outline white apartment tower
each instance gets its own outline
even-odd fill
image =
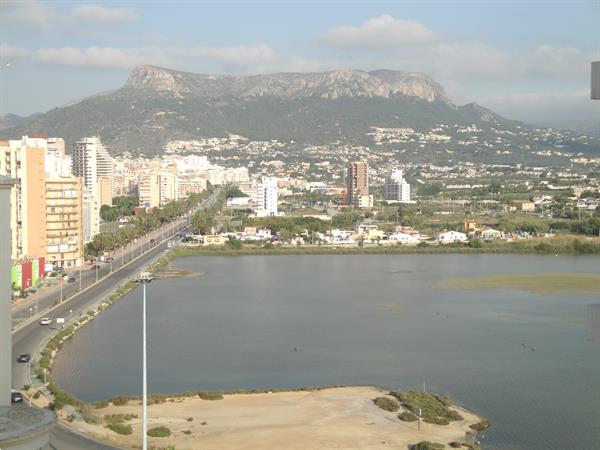
[[[100,211],[102,196],[102,187],[108,184],[112,192],[113,170],[113,162],[112,158],[98,137],[87,137],[78,141],[73,144],[71,157],[73,176],[83,178],[83,187],[84,191],[83,206],[84,242],[90,242],[99,231]]]
[[[257,204],[256,215],[260,217],[271,216],[278,216],[278,193],[277,180],[269,177],[263,177],[261,182],[257,186]]]
[[[403,170],[396,169],[387,175],[385,181],[385,199],[387,202],[406,203],[410,203],[410,186],[403,177]]]

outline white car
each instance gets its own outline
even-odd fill
[[[52,321],[51,320],[50,318],[42,318],[39,322],[40,325],[50,325]]]

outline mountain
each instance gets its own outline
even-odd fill
[[[33,119],[40,114],[35,114],[30,116],[24,117],[17,115],[8,113],[6,114],[0,115],[0,131],[9,128],[16,127],[20,125],[24,124]]]
[[[127,150],[133,153],[160,154],[165,144],[174,140],[190,140],[205,137],[225,137],[233,133],[255,140],[278,140],[290,145],[325,144],[334,142],[373,145],[372,128],[411,128],[425,132],[443,124],[453,134],[460,128],[474,126],[481,130],[481,137],[494,142],[498,130],[506,130],[505,136],[516,148],[529,139],[522,134],[528,127],[524,124],[504,118],[487,109],[475,104],[455,106],[438,83],[425,74],[399,71],[381,70],[368,72],[356,70],[340,70],[316,73],[284,73],[248,76],[236,76],[195,74],[141,64],[132,70],[125,85],[114,91],[99,94],[52,110],[16,127],[0,131],[0,137],[8,138],[33,133],[45,133],[65,138],[68,144],[83,136],[99,135],[112,153],[117,154]],[[455,152],[463,159],[476,152],[477,146],[463,148],[458,143],[463,135],[456,135],[456,143],[446,145],[449,154]],[[530,143],[532,151],[546,144],[543,140]],[[577,151],[588,151],[588,147],[577,140]],[[497,154],[481,143],[482,154]],[[561,142],[562,148],[568,150],[570,143]],[[430,148],[428,143],[420,152],[425,154]],[[600,152],[600,146],[591,150]]]

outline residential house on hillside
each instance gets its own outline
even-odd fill
[[[466,242],[468,239],[466,234],[458,231],[451,230],[443,232],[437,234],[435,239],[438,243],[445,244],[457,242]]]

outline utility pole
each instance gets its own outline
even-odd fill
[[[147,327],[146,316],[146,282],[143,282],[143,381],[143,427],[142,431],[143,437],[143,444],[142,449],[147,450],[147,343],[146,339],[147,335],[146,325]]]

